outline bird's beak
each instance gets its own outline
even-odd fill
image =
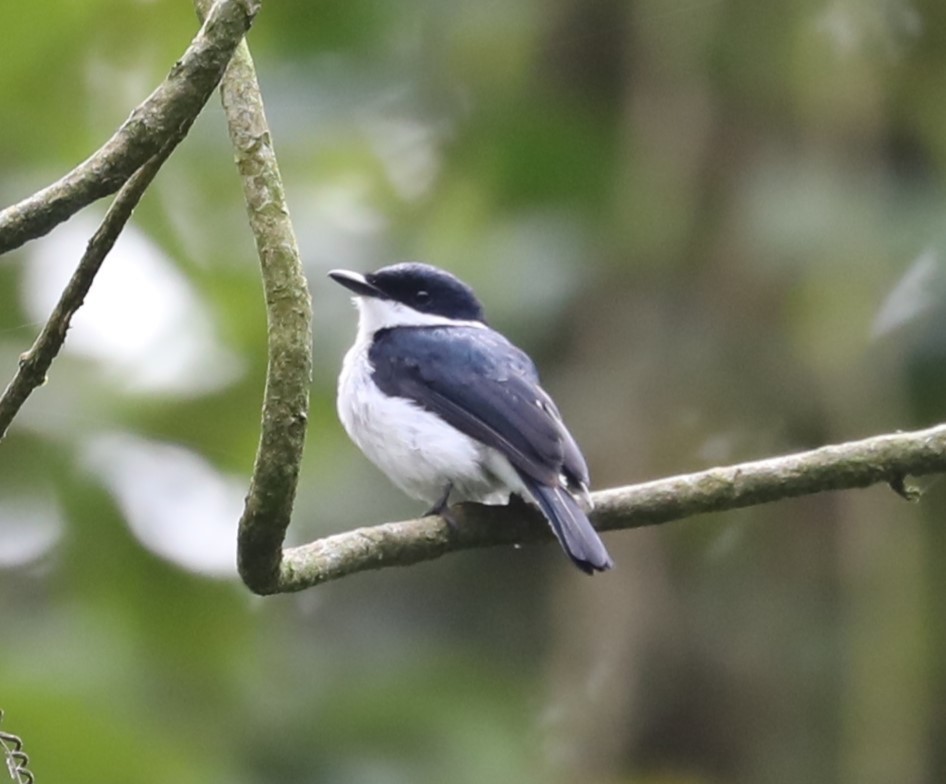
[[[373,297],[384,297],[383,292],[368,281],[364,275],[360,273],[344,270],[331,270],[328,275],[331,279],[348,289],[358,296]]]

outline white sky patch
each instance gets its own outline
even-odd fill
[[[320,281],[328,269],[342,267],[357,269],[377,266],[377,259],[382,252],[381,238],[388,223],[383,213],[371,206],[371,183],[366,177],[346,176],[298,191],[293,198],[295,223],[305,265]]]
[[[58,505],[49,498],[31,497],[14,498],[0,500],[0,568],[7,568],[19,566],[38,560],[55,546],[61,538],[65,527]]]
[[[362,128],[383,166],[390,182],[405,201],[414,201],[427,194],[435,182],[441,167],[441,159],[436,131],[428,124],[412,118],[378,114],[369,117],[362,124]]]
[[[876,339],[884,336],[900,328],[923,315],[936,303],[938,290],[937,282],[941,275],[940,262],[935,251],[928,248],[916,258],[882,303],[872,323],[871,336]]]
[[[220,344],[214,333],[213,324],[191,286],[157,245],[132,225],[128,225],[104,262],[85,302],[75,316],[63,350],[82,354],[100,361],[131,390],[197,394],[216,390],[232,382],[243,371],[240,358]],[[94,218],[79,215],[42,240],[35,243],[25,266],[23,298],[31,318],[39,322],[47,319],[97,226]]]
[[[878,46],[889,56],[895,57],[901,54],[907,44],[919,38],[923,31],[923,19],[912,3],[905,0],[830,0],[816,17],[815,28],[831,44],[838,54],[847,56],[863,53],[873,46]]]
[[[115,497],[133,534],[147,548],[158,555],[188,570],[216,578],[236,576],[236,534],[246,488],[244,481],[224,476],[197,454],[180,446],[150,441],[122,433],[112,433],[92,438],[84,454],[84,463],[96,474]]]

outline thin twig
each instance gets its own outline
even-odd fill
[[[45,383],[48,369],[62,347],[73,316],[82,304],[101,265],[123,229],[144,192],[166,159],[187,130],[178,128],[178,133],[155,155],[150,159],[124,184],[111,205],[99,227],[89,242],[87,248],[46,323],[30,349],[20,356],[17,372],[0,398],[0,441],[4,437],[11,423],[31,393]]]
[[[946,424],[925,430],[880,436],[791,455],[761,460],[597,492],[592,495],[596,508],[592,518],[598,530],[626,529],[673,521],[704,513],[724,511],[833,490],[861,488],[880,483],[900,483],[904,477],[946,472]],[[437,516],[356,529],[283,551],[279,578],[271,587],[270,593],[299,591],[358,571],[413,564],[452,552],[472,548],[551,540],[551,533],[536,512],[522,503],[506,507],[488,507],[470,504],[453,509],[459,523],[454,530]]]
[[[235,48],[249,28],[259,8],[259,0],[219,0],[208,13],[206,21],[195,38],[165,79],[145,101],[141,103],[108,141],[96,152],[61,179],[20,202],[0,211],[0,255],[46,233],[88,204],[117,190],[136,171],[163,148],[182,126],[190,124],[200,111],[219,82]]]
[[[3,437],[30,393],[45,382],[48,369],[62,347],[73,316],[83,302],[94,279],[143,194],[167,158],[186,135],[221,76],[232,53],[258,10],[257,0],[218,0],[210,10],[201,30],[166,79],[98,152],[61,180],[0,214],[0,253],[46,231],[98,196],[120,189],[34,345],[20,357],[18,370],[0,399],[0,441]],[[148,154],[142,159],[137,158],[144,149]]]
[[[221,83],[221,95],[246,201],[250,225],[255,238],[260,261],[268,321],[268,366],[262,413],[261,434],[249,490],[238,533],[238,569],[246,585],[258,593],[271,593],[278,577],[283,539],[290,521],[305,440],[311,372],[311,302],[285,198],[283,186],[250,53],[245,42],[240,43]],[[198,13],[206,11],[208,0],[197,0]]]
[[[3,753],[7,770],[11,780],[17,784],[32,784],[35,780],[33,775],[29,770],[29,757],[23,750],[23,743],[19,736],[0,730],[0,749]],[[3,717],[3,711],[0,709],[0,722]]]

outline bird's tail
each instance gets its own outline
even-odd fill
[[[610,569],[613,563],[604,545],[577,500],[565,488],[544,486],[523,478],[535,501],[549,522],[554,533],[566,553],[576,566],[587,574]]]

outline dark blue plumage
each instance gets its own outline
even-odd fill
[[[482,306],[469,286],[450,274],[424,264],[408,262],[390,266],[365,275],[366,282],[375,289],[375,296],[407,305],[418,312],[445,315],[457,320],[484,322],[484,315]]]
[[[531,359],[496,331],[466,326],[415,326],[377,331],[368,353],[373,379],[381,391],[390,396],[410,399],[470,437],[504,454],[529,489],[570,556],[584,571],[605,568],[611,560],[572,493],[584,493],[589,480],[586,463],[551,399],[540,386],[537,372]]]
[[[611,568],[612,562],[603,544],[589,521],[585,512],[574,496],[560,485],[548,485],[522,477],[528,489],[551,526],[562,547],[574,564],[589,575],[598,570],[605,570]]]

